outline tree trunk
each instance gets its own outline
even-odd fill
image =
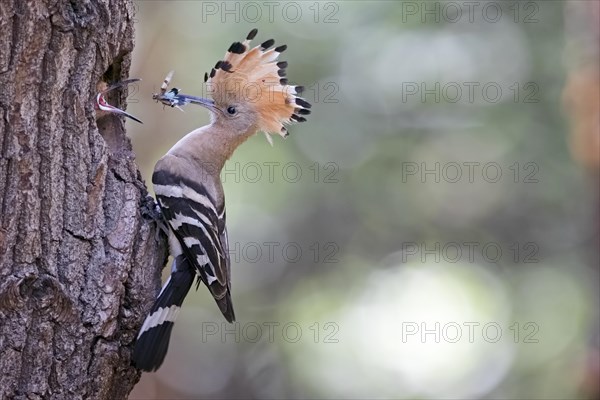
[[[111,114],[97,119],[93,105],[99,81],[115,82],[127,77],[133,45],[133,4],[128,0],[0,0],[0,399],[39,398],[66,399],[124,399],[141,376],[131,365],[132,343],[158,288],[160,271],[167,257],[164,238],[157,239],[153,200],[149,196],[135,164],[130,142],[125,134],[123,121]],[[108,101],[119,106],[125,96],[116,94]]]

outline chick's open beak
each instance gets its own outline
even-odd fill
[[[103,111],[126,116],[139,123],[143,123],[141,120],[123,110],[120,109],[109,104],[108,103],[103,94],[118,88],[142,80],[137,78],[132,78],[134,79],[129,79],[115,83],[103,91],[98,94],[96,100],[96,105],[98,109]]]

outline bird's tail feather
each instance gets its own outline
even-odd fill
[[[176,267],[162,289],[143,325],[137,338],[133,355],[133,360],[137,368],[146,371],[154,371],[158,369],[164,360],[167,352],[171,333],[174,323],[183,301],[190,289],[194,279],[195,273],[184,257],[177,257],[176,262]]]
[[[235,321],[235,315],[231,299],[231,295],[228,290],[226,294],[222,299],[217,300],[218,307],[228,322],[231,323]]]

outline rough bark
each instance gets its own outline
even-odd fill
[[[0,0],[0,399],[39,398],[66,399],[121,399],[126,397],[141,375],[131,365],[132,342],[158,287],[160,270],[166,258],[165,240],[157,239],[153,218],[154,203],[148,196],[135,163],[130,143],[125,134],[123,121],[111,115],[96,119],[94,100],[98,81],[114,82],[127,77],[133,45],[133,4],[128,0]],[[124,101],[123,93],[108,100],[117,105]]]

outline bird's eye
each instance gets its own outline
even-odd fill
[[[231,115],[237,114],[236,113],[237,111],[235,107],[234,106],[230,106],[227,108],[227,112]]]

